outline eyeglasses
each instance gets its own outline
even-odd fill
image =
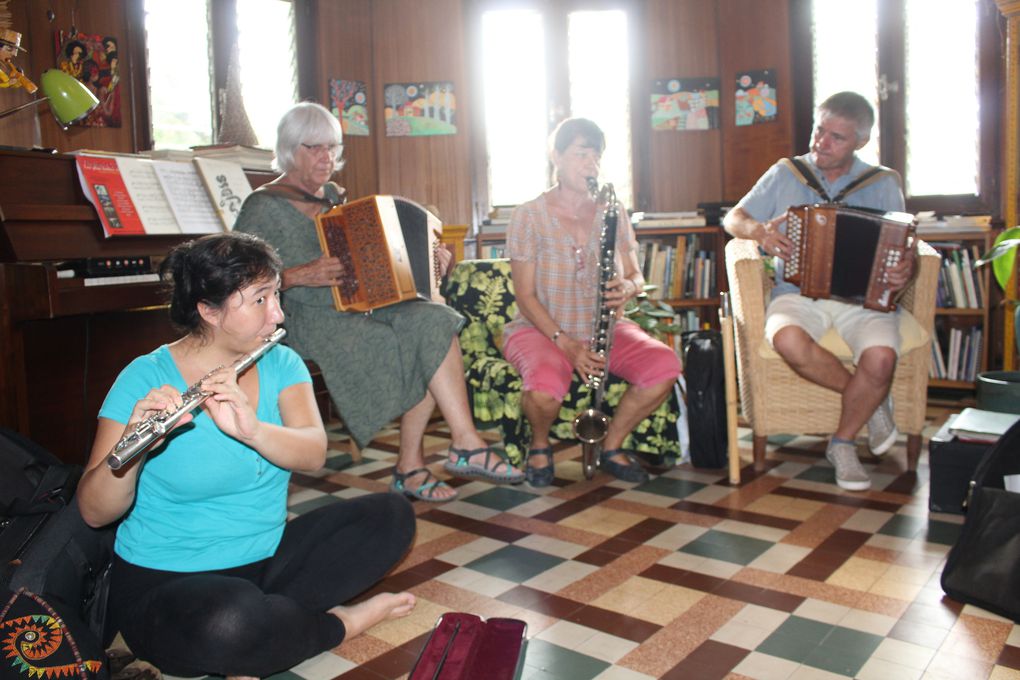
[[[316,156],[325,154],[333,158],[338,157],[342,152],[343,148],[342,144],[332,143],[334,144],[311,144],[301,143],[302,148],[303,147]]]

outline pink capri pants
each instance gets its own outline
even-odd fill
[[[569,390],[574,370],[566,355],[547,337],[535,328],[530,326],[517,329],[506,339],[503,350],[505,356],[522,377],[524,391],[545,392],[561,402]],[[629,322],[619,322],[615,326],[608,368],[611,373],[638,387],[648,387],[676,379],[681,373],[680,360],[674,351],[661,342],[649,336],[636,324]]]

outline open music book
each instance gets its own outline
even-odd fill
[[[154,160],[140,156],[93,154],[84,152],[76,155],[76,163],[83,193],[96,209],[106,237],[123,236],[214,233],[231,229],[244,199],[252,189],[239,165],[199,158],[192,162]]]

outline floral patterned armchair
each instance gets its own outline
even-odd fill
[[[444,292],[448,305],[464,315],[466,323],[459,337],[464,360],[469,401],[472,405],[476,426],[480,429],[499,429],[509,456],[514,463],[520,463],[526,453],[531,436],[530,427],[521,409],[521,377],[501,353],[504,324],[511,320],[516,311],[509,259],[460,261],[451,271]],[[642,453],[645,459],[657,465],[673,465],[681,454],[676,420],[680,412],[675,391],[651,416],[638,424],[624,443],[625,447]],[[571,389],[552,428],[552,436],[560,440],[573,440],[571,424],[576,413],[590,405],[590,392],[575,373]],[[626,383],[610,375],[602,409],[610,417],[626,388]]]

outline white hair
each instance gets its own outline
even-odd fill
[[[279,171],[287,172],[294,168],[294,152],[300,144],[319,145],[341,144],[341,150],[335,159],[334,173],[343,167],[342,150],[343,135],[339,120],[327,109],[321,105],[313,102],[303,102],[295,105],[284,114],[278,125],[273,168]]]

